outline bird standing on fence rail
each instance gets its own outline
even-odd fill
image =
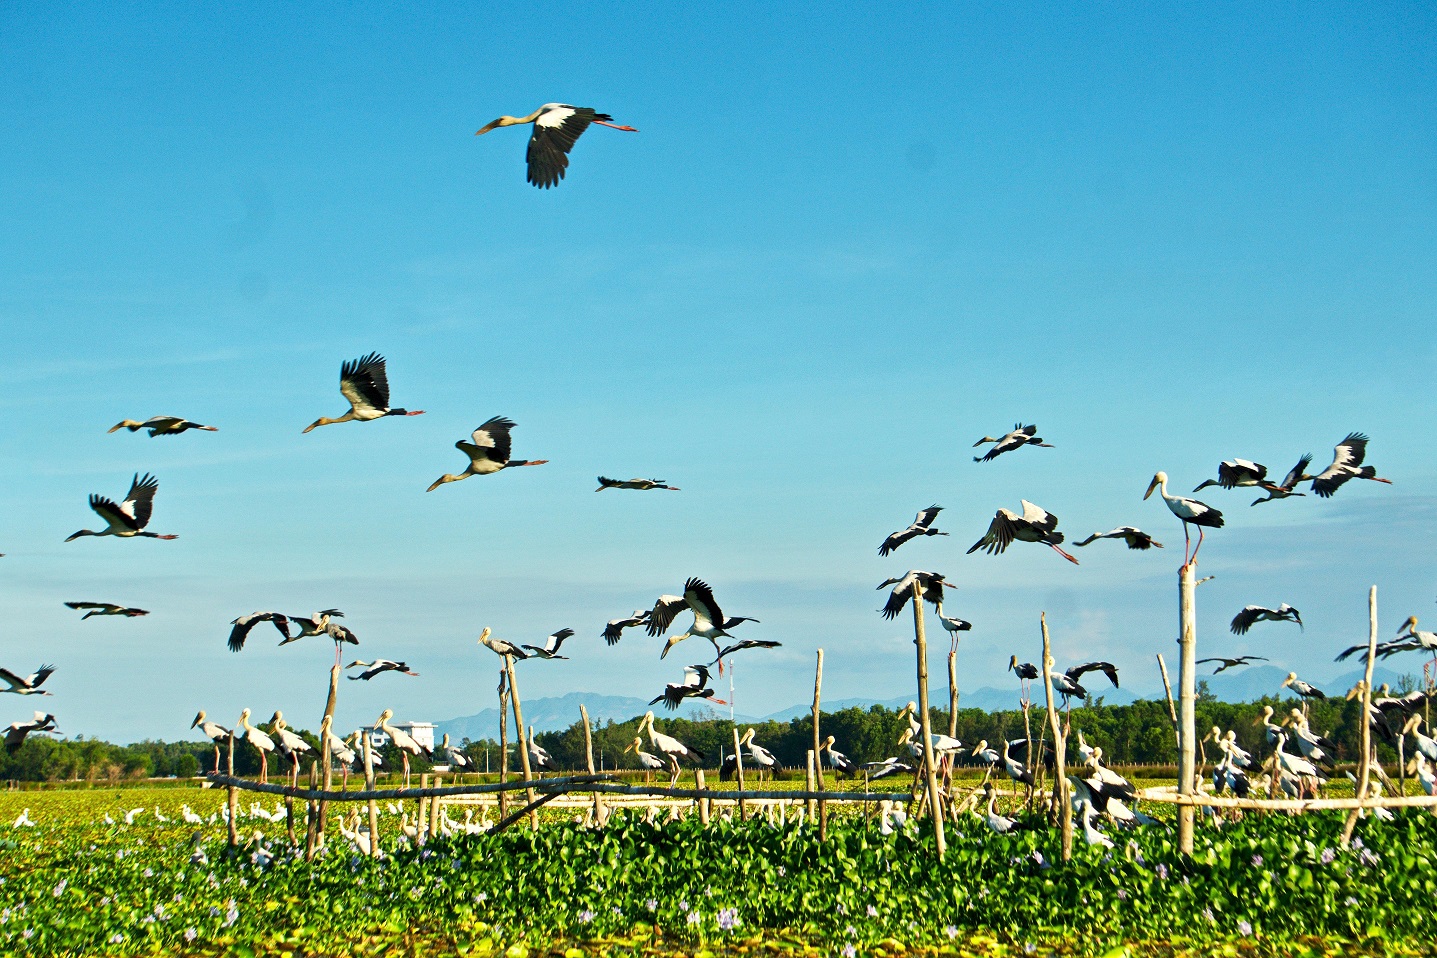
[[[143,422],[129,419],[124,420],[107,430],[107,433],[113,433],[123,428],[133,433],[143,429],[148,430],[150,437],[176,435],[191,429],[203,431],[218,431],[217,427],[202,425],[177,416],[154,416]]]
[[[996,443],[983,457],[974,457],[975,462],[991,461],[999,456],[1027,445],[1048,448],[1053,447],[1036,436],[1037,429],[1036,425],[1025,425],[1018,423],[1009,433],[997,438],[986,436],[974,443],[973,449],[987,443]]]
[[[1360,478],[1391,485],[1391,480],[1377,477],[1375,467],[1362,465],[1369,437],[1361,433],[1349,433],[1334,449],[1334,461],[1322,472],[1312,478],[1312,491],[1320,497],[1331,498],[1341,486],[1351,479]]]
[[[120,505],[109,498],[93,494],[89,498],[89,506],[98,516],[106,521],[107,526],[103,531],[80,530],[67,537],[66,542],[87,536],[101,537],[114,536],[123,538],[140,537],[168,540],[178,539],[177,534],[157,534],[145,530],[152,516],[154,498],[158,489],[158,479],[147,473],[142,476],[136,473],[125,499]]]
[[[935,504],[919,512],[912,524],[900,531],[889,534],[878,549],[880,556],[886,556],[911,539],[924,536],[948,536],[947,532],[941,532],[934,528],[932,524],[943,507]]]
[[[1265,502],[1296,496],[1300,497],[1306,494],[1295,491],[1298,484],[1304,481],[1308,481],[1314,478],[1305,471],[1311,463],[1312,456],[1308,454],[1299,459],[1298,463],[1289,471],[1281,483],[1273,483],[1265,482],[1259,483],[1260,487],[1267,491],[1268,495],[1253,501],[1252,506]]]
[[[306,433],[320,426],[353,421],[365,422],[392,416],[418,416],[425,411],[390,407],[390,391],[387,379],[386,359],[376,351],[356,360],[344,362],[341,369],[340,391],[352,408],[339,418],[321,417],[301,431]]]
[[[1001,554],[1015,541],[1039,543],[1047,545],[1060,555],[1074,564],[1078,564],[1078,560],[1059,546],[1064,540],[1063,534],[1056,531],[1059,519],[1040,507],[1026,500],[1020,500],[1024,512],[1020,516],[1004,508],[998,509],[986,533],[966,551],[970,554],[981,548],[990,554]]]
[[[1075,543],[1076,547],[1084,547],[1100,539],[1122,539],[1130,550],[1147,550],[1154,547],[1163,549],[1163,544],[1154,540],[1152,536],[1135,527],[1125,525],[1103,533],[1094,533],[1083,540]]]
[[[693,621],[685,632],[668,638],[661,653],[662,660],[677,643],[694,636],[706,639],[712,643],[718,656],[716,660],[721,675],[723,671],[722,654],[723,650],[717,640],[721,637],[733,638],[727,630],[747,621],[759,621],[749,617],[725,617],[720,608],[709,585],[698,578],[688,578],[682,596],[665,595],[660,597],[653,608],[647,627],[648,634],[655,637],[662,634],[685,607],[693,613]]]
[[[1303,625],[1299,611],[1286,603],[1282,603],[1274,609],[1256,605],[1245,606],[1234,618],[1229,626],[1233,634],[1246,634],[1255,623],[1263,621],[1280,622],[1295,622],[1301,629]]]
[[[564,178],[569,163],[568,154],[591,123],[627,132],[638,132],[634,127],[613,123],[610,115],[588,108],[559,103],[546,103],[526,117],[501,116],[478,130],[476,136],[485,134],[497,128],[527,124],[534,124],[526,152],[526,181],[538,188],[547,189],[556,186]]]
[[[148,610],[123,606],[111,603],[99,602],[65,602],[64,605],[75,610],[88,610],[82,617],[82,621],[93,616],[108,616],[117,615],[129,617],[136,617],[148,615]]]
[[[910,569],[904,576],[890,578],[879,584],[876,589],[881,590],[889,586],[894,586],[883,609],[879,610],[887,620],[895,618],[903,609],[913,595],[913,588],[915,581],[922,587],[924,600],[937,608],[941,607],[944,598],[943,587],[952,584],[945,582],[943,574]]]
[[[260,783],[267,783],[267,754],[274,751],[276,746],[274,741],[260,729],[248,723],[251,713],[250,708],[245,708],[241,714],[238,726],[241,731],[240,738],[255,747],[259,752],[261,760]]]
[[[1183,568],[1195,562],[1198,551],[1202,543],[1205,527],[1221,528],[1224,522],[1221,512],[1195,499],[1169,494],[1167,487],[1168,476],[1165,472],[1159,471],[1154,476],[1143,498],[1148,499],[1156,488],[1171,512],[1182,521],[1185,538],[1185,558]],[[1196,548],[1192,548],[1190,556],[1187,551],[1191,547],[1189,525],[1196,525],[1199,529],[1199,540]]]
[[[202,734],[213,742],[215,763],[213,772],[218,775],[220,771],[220,745],[227,742],[234,734],[232,730],[207,720],[205,710],[200,710],[191,724],[192,729],[199,728]]]
[[[446,483],[459,481],[475,475],[491,475],[504,469],[547,464],[548,460],[512,460],[512,444],[511,431],[517,424],[503,416],[496,416],[477,427],[471,435],[471,441],[458,440],[454,446],[468,456],[470,461],[464,472],[457,474],[445,474],[431,484],[425,492],[431,491]]]

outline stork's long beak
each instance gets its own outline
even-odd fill
[[[675,636],[676,637],[670,637],[666,642],[661,654],[661,659],[666,657],[672,647],[679,641],[679,637]]]
[[[501,121],[500,119],[496,119],[475,132],[476,136],[484,134],[496,128],[500,125]]]
[[[1143,499],[1146,500],[1159,485],[1157,478],[1155,477],[1150,484],[1145,493]]]

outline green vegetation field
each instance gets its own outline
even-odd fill
[[[230,856],[222,822],[186,823],[181,805],[207,819],[220,808],[224,792],[181,787],[4,793],[0,809],[0,951],[16,954],[386,955],[391,954],[746,954],[1130,954],[1135,955],[1434,954],[1432,909],[1437,895],[1437,819],[1424,813],[1360,823],[1352,850],[1339,848],[1340,816],[1261,817],[1199,833],[1199,854],[1183,862],[1161,828],[1114,835],[1116,850],[1078,846],[1073,863],[1060,865],[1055,835],[1043,830],[1000,838],[971,816],[951,826],[948,859],[938,864],[926,829],[881,836],[877,823],[860,816],[837,817],[822,845],[813,828],[718,820],[706,830],[694,819],[655,825],[621,813],[604,829],[586,828],[557,813],[540,829],[436,840],[421,850],[400,849],[378,862],[358,856],[336,832],[324,859],[308,864],[285,851],[283,824],[242,818],[243,850]],[[35,827],[10,827],[25,807]],[[382,832],[396,835],[398,818],[385,816]],[[148,809],[124,826],[125,810]]]

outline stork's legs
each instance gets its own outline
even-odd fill
[[[1199,539],[1197,545],[1194,547],[1190,563],[1195,564],[1198,552],[1199,551],[1204,538],[1204,530],[1200,525],[1199,530]]]
[[[681,770],[676,759],[672,756],[670,756],[670,761],[672,766],[673,774],[669,784],[669,788],[675,787],[681,774]]]
[[[260,750],[261,762],[261,766],[260,783],[263,784],[267,783],[267,754],[264,750]]]
[[[216,742],[214,748],[215,761],[214,768],[214,774],[220,774],[220,751]]]
[[[407,788],[410,786],[410,766],[409,764],[408,751],[401,751],[403,763],[404,787]]]

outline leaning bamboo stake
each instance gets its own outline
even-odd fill
[[[238,845],[237,827],[237,815],[238,789],[232,785],[228,789],[227,801],[228,817],[228,843],[232,848]],[[234,779],[234,757],[235,735],[232,731],[228,739],[227,758],[227,768],[229,777]]]
[[[1195,695],[1196,680],[1195,567],[1190,561],[1179,569],[1180,653],[1179,701],[1180,705],[1180,745],[1178,771],[1178,790],[1180,794],[1192,795],[1195,791],[1196,743]],[[1192,855],[1194,850],[1195,815],[1191,807],[1183,806],[1179,808],[1178,823],[1179,850],[1186,855]]]
[[[428,818],[426,810],[427,806],[425,797],[418,797],[416,801],[416,812],[415,827],[420,845],[425,843],[427,839],[425,831]],[[430,773],[422,773],[420,785],[422,790],[427,791],[429,787]]]
[[[437,797],[428,797],[428,816],[426,832],[426,841],[432,839],[437,831],[440,811],[440,803]],[[436,774],[434,778],[435,790],[443,787],[443,776]]]
[[[312,861],[315,854],[318,824],[316,803],[312,800],[306,800],[306,828],[305,857],[306,861]],[[309,787],[312,792],[318,788],[319,782],[317,765],[312,759],[309,771]]]
[[[372,730],[367,728],[362,732],[362,756],[365,767],[365,783],[367,791],[374,792],[376,785],[373,761]],[[377,801],[371,797],[368,802],[369,842],[370,857],[378,859],[380,850]]]
[[[917,676],[922,739],[929,811],[932,820],[938,857],[942,861],[946,852],[946,846],[941,803],[938,788],[929,705],[927,660],[927,646],[922,607],[923,597],[923,587],[915,575],[912,590],[912,596],[917,653]]]
[[[704,796],[707,792],[705,780],[705,774],[703,768],[696,768],[695,773],[695,785],[700,797],[696,801],[701,824],[707,826],[710,821],[710,803]]]
[[[508,753],[507,722],[508,706],[507,673],[501,668],[498,689],[501,756],[500,754],[500,784],[508,784]],[[501,819],[506,818],[508,814],[507,807],[507,792],[502,790],[499,794],[499,814]]]
[[[1175,740],[1180,752],[1182,739],[1179,718],[1174,701],[1168,672],[1163,655],[1160,653],[1156,655],[1165,691],[1166,700],[1174,732]]]
[[[504,659],[510,698],[512,703],[517,733],[517,744],[519,748],[524,781],[531,782],[532,778],[528,744],[522,713],[522,707],[515,679],[512,655],[505,654]],[[538,830],[538,814],[535,806],[530,812],[529,819],[531,829]],[[526,792],[526,801],[532,806],[535,800],[535,793],[531,787]]]
[[[1369,641],[1364,676],[1361,686],[1361,723],[1360,738],[1361,748],[1356,795],[1359,799],[1367,799],[1371,768],[1372,747],[1371,738],[1371,690],[1377,643],[1377,589],[1374,584],[1369,591]],[[1361,805],[1352,810],[1343,828],[1342,841],[1344,846],[1348,845],[1357,820],[1361,813]]]
[[[590,720],[585,705],[580,705],[581,718],[583,722],[586,756],[586,764],[587,770],[590,775],[596,774]],[[606,817],[603,804],[599,793],[593,793],[593,813],[595,824],[601,826],[605,823]]]
[[[806,789],[809,793],[816,791],[815,767],[818,755],[812,750],[808,750],[806,760],[806,775],[805,779]],[[814,798],[808,798],[806,804],[807,813],[810,818],[814,817],[816,807]]]
[[[746,806],[743,794],[745,786],[745,779],[740,736],[735,724],[733,731],[736,778],[739,796],[737,801],[740,820],[746,820]]]
[[[1066,777],[1066,739],[1059,721],[1055,704],[1051,675],[1056,663],[1051,653],[1050,639],[1045,612],[1040,614],[1040,625],[1042,637],[1042,666],[1039,679],[1044,683],[1048,723],[1054,735],[1055,765],[1055,777],[1054,796],[1059,805],[1061,828],[1061,847],[1062,861],[1071,860],[1073,839],[1072,807],[1069,794],[1069,784]]]
[[[817,654],[813,705],[812,709],[814,748],[814,768],[818,792],[822,791],[825,786],[821,757],[820,724],[820,709],[823,666],[823,648],[818,648]],[[817,804],[817,813],[820,825],[820,838],[826,838],[826,804],[821,798]],[[814,809],[810,809],[811,815]]]
[[[322,732],[331,731],[337,699],[338,682],[342,671],[337,661],[330,671],[330,684],[324,714],[321,722]],[[332,787],[332,759],[328,733],[321,735],[321,766],[323,770],[323,787],[326,792]],[[327,812],[327,804],[321,800],[317,809],[316,846],[322,848],[324,843],[325,820]]]

